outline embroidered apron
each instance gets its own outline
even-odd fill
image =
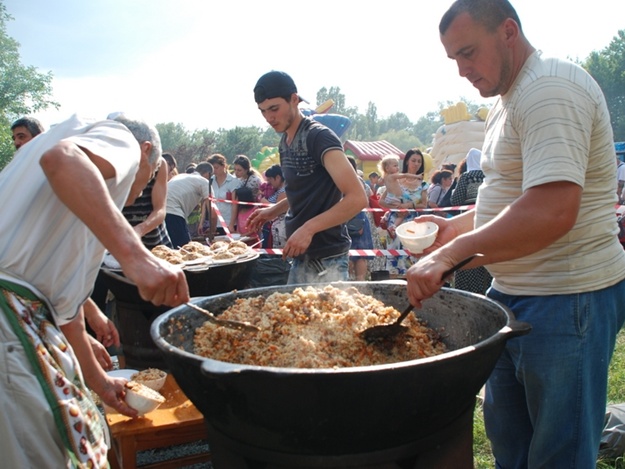
[[[73,467],[80,468],[107,468],[107,446],[105,440],[106,429],[101,415],[92,400],[90,392],[86,387],[76,358],[67,340],[57,327],[53,324],[48,306],[32,292],[23,286],[4,280],[0,280],[0,309],[7,319],[23,346],[46,398],[53,412],[55,423],[64,443]]]

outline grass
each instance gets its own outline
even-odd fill
[[[625,329],[618,334],[616,345],[609,372],[608,383],[608,404],[625,403]],[[474,467],[477,469],[490,469],[495,466],[494,459],[490,449],[490,445],[486,436],[484,426],[482,408],[478,402],[474,416]],[[625,456],[612,460],[597,460],[596,469],[625,469]]]

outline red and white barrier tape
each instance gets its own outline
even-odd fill
[[[404,250],[393,250],[371,249],[356,249],[354,250],[349,250],[349,256],[354,257],[392,257],[409,256],[413,255],[408,251]],[[283,252],[282,249],[253,249],[260,254],[272,255],[281,256]]]

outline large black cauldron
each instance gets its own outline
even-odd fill
[[[451,289],[444,289],[415,312],[432,327],[440,331],[450,352],[434,357],[385,365],[336,369],[300,369],[261,367],[233,364],[202,358],[192,353],[194,330],[205,321],[201,314],[183,305],[160,316],[152,324],[151,333],[181,388],[203,414],[210,429],[241,445],[274,452],[307,455],[333,455],[377,452],[410,444],[441,432],[472,406],[476,395],[489,376],[507,340],[530,331],[529,325],[517,322],[510,311],[500,304],[482,296]],[[362,293],[371,295],[401,310],[406,306],[405,283],[391,282],[334,283],[338,287],[356,286]],[[193,300],[216,314],[230,306],[235,298],[293,291],[294,285],[247,290]]]

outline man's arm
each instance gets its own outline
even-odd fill
[[[468,264],[468,268],[520,258],[534,253],[549,246],[570,231],[576,222],[581,202],[582,188],[574,183],[561,181],[541,185],[530,188],[520,197],[492,220],[479,228],[460,235],[421,260],[410,268],[407,274],[408,286],[408,294],[412,304],[418,306],[421,300],[431,297],[442,286],[441,279],[443,272],[470,255],[480,253],[485,255]],[[438,237],[435,246],[440,246]]]
[[[189,300],[188,289],[183,271],[177,269],[173,269],[167,264],[161,262],[149,253],[136,233],[128,223],[109,195],[104,180],[115,176],[115,170],[109,162],[89,152],[84,151],[76,145],[67,141],[61,141],[42,156],[40,164],[52,188],[61,201],[83,222],[120,263],[126,276],[137,284],[141,295],[146,301],[150,301],[157,305],[164,304],[176,306]]]
[[[115,176],[115,169],[108,161],[83,149],[68,141],[61,141],[41,156],[40,164],[55,194],[84,223],[120,263],[125,274],[138,285],[141,296],[146,300],[158,304],[178,305],[189,300],[188,287],[183,272],[178,269],[173,269],[150,254],[141,242],[139,237],[128,223],[109,195],[104,180]],[[126,406],[122,399],[124,394],[123,381],[108,377],[97,362],[85,329],[82,306],[78,316],[72,321],[60,327],[72,345],[90,387],[101,396],[104,402],[127,415],[136,416],[136,412]]]
[[[83,305],[84,315],[86,322],[95,334],[98,341],[102,343],[105,347],[120,346],[120,341],[119,334],[115,325],[99,308],[95,302],[90,297]]]
[[[283,193],[284,197],[280,199],[274,204],[264,208],[254,211],[248,220],[248,229],[254,231],[258,231],[266,222],[270,221],[287,212],[289,207],[288,199],[286,198],[286,194]]]
[[[98,362],[95,356],[87,335],[84,322],[83,309],[81,307],[77,318],[71,322],[59,327],[70,344],[80,364],[85,381],[89,388],[99,395],[104,403],[112,407],[122,414],[134,417],[137,416],[137,412],[126,404],[124,400],[124,380],[116,378],[112,378],[108,376]]]

